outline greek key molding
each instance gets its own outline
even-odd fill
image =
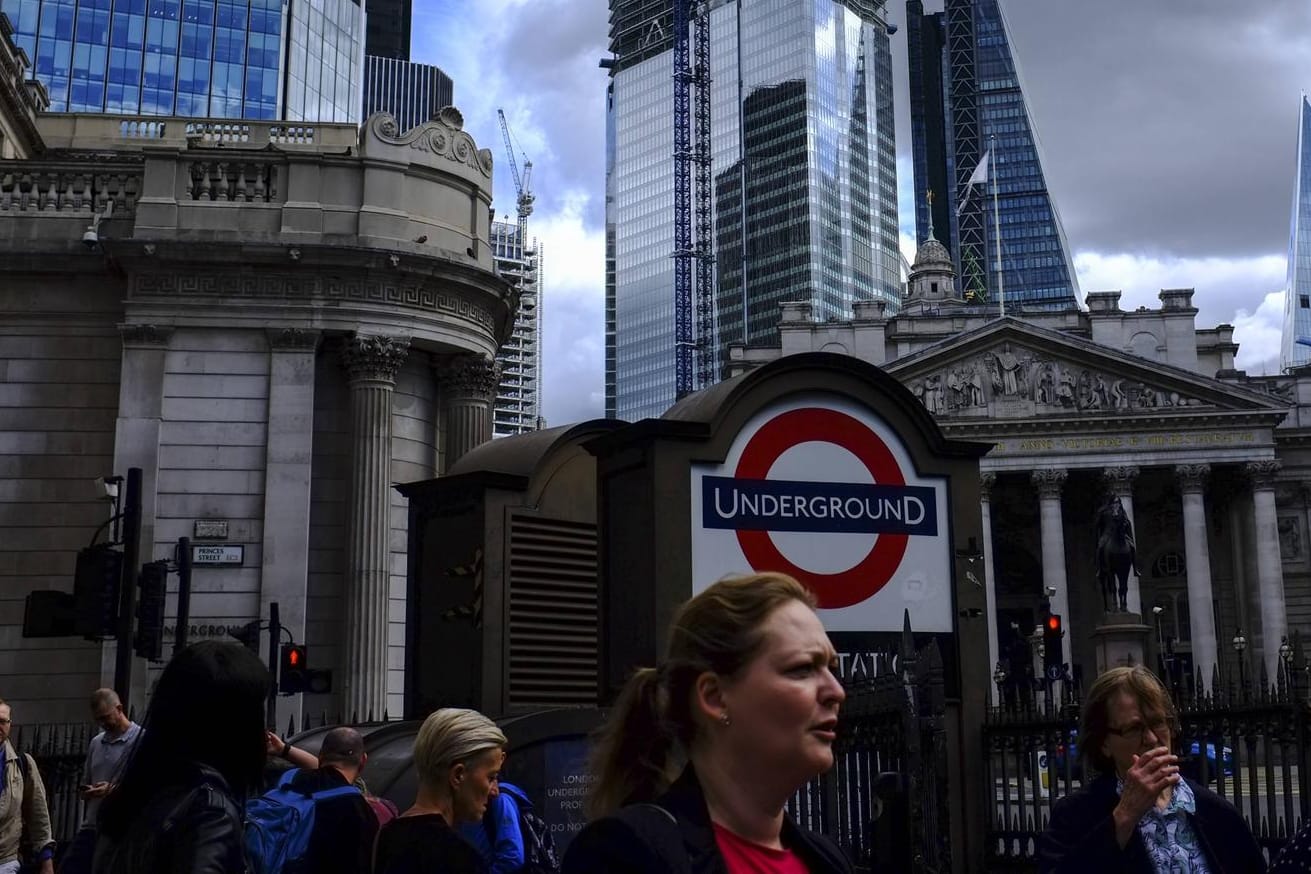
[[[980,474],[980,492],[981,500],[986,501],[991,501],[992,493],[995,487],[997,478],[995,473],[986,472]]]
[[[167,348],[174,330],[173,326],[159,326],[151,324],[122,324],[118,326],[124,347]]]
[[[315,350],[321,337],[320,332],[295,328],[283,328],[281,329],[267,329],[266,334],[271,349],[278,351],[292,351],[311,352]]]
[[[1041,499],[1060,498],[1065,483],[1068,477],[1068,473],[1065,469],[1042,469],[1034,470],[1031,474],[1031,480],[1037,488]]]
[[[342,361],[347,371],[349,380],[353,383],[363,381],[378,381],[394,384],[396,375],[408,356],[410,341],[408,337],[353,334],[346,339],[341,352]]]
[[[1186,493],[1203,491],[1210,473],[1210,464],[1183,464],[1175,466],[1175,474],[1182,491]]]
[[[1249,479],[1254,489],[1270,489],[1274,487],[1274,481],[1283,466],[1281,461],[1272,459],[1247,462],[1244,466],[1244,472]]]
[[[500,364],[491,359],[477,354],[464,354],[434,360],[435,372],[443,390],[454,397],[471,398],[490,401],[495,397],[499,385],[500,373]]]
[[[462,114],[455,107],[444,107],[437,117],[405,132],[399,132],[394,117],[384,113],[375,114],[366,126],[369,133],[381,143],[393,146],[407,146],[412,149],[428,152],[434,155],[475,169],[488,179],[492,177],[493,161],[490,150],[478,148],[472,137],[464,131]]]
[[[1101,475],[1113,493],[1118,496],[1132,495],[1133,485],[1141,470],[1136,466],[1117,466],[1104,468]]]
[[[173,273],[145,273],[133,275],[128,298],[136,300],[148,297],[179,298],[195,297],[261,299],[274,303],[319,300],[390,305],[468,321],[491,331],[495,331],[496,321],[489,310],[458,295],[441,292],[427,284],[412,281],[315,275],[207,273],[181,275]]]

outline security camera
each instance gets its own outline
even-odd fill
[[[1048,597],[1054,597],[1057,593],[1057,589],[1053,586],[1047,586],[1045,590]]]
[[[1158,616],[1164,612],[1164,607],[1157,605],[1159,606],[1153,606],[1152,610],[1153,614],[1158,615]]]
[[[97,250],[100,244],[100,239],[98,235],[98,229],[100,222],[107,219],[112,215],[114,203],[110,200],[106,202],[104,210],[94,216],[91,223],[82,236],[82,244],[92,251]]]
[[[103,498],[112,499],[117,499],[119,492],[120,477],[98,477],[93,481],[98,495]]]

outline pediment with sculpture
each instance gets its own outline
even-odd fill
[[[1033,333],[1002,328],[974,343],[951,340],[935,355],[932,348],[889,364],[888,369],[910,389],[930,413],[945,418],[1025,418],[1047,415],[1127,415],[1197,409],[1266,409],[1280,405],[1278,400],[1201,375],[1081,341],[1070,340],[1054,332]]]

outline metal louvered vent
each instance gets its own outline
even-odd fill
[[[508,706],[517,709],[578,705],[591,706],[596,704],[598,663],[597,656],[597,540],[596,525],[524,515],[513,515],[510,526]]]

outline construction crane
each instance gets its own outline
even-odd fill
[[[712,233],[710,123],[709,4],[701,0],[673,0],[674,73],[674,216],[676,396],[680,398],[715,381],[714,304],[714,257],[711,242]],[[693,105],[692,93],[694,85],[696,97]]]
[[[532,162],[525,157],[522,176],[515,155],[515,151],[508,123],[503,110],[497,108],[498,116],[506,150],[516,190],[519,242],[522,248],[527,252],[527,219],[533,212],[534,196],[531,192],[531,184]]]

